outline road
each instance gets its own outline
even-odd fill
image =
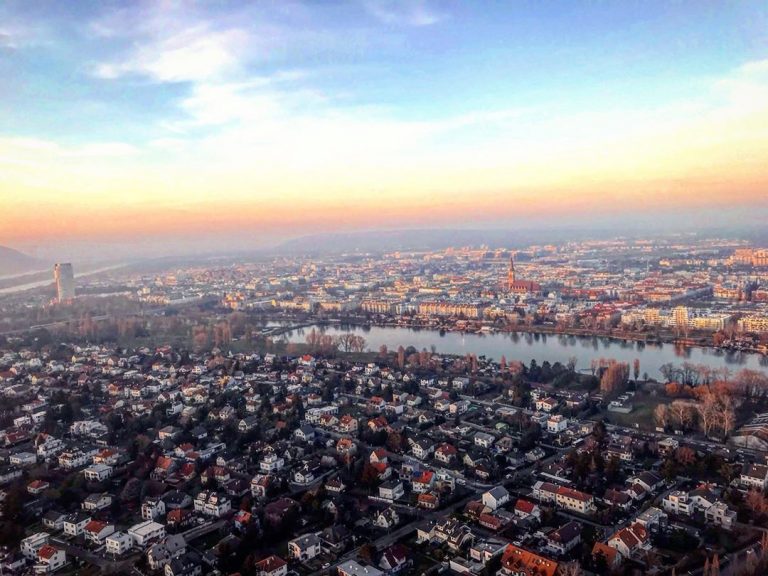
[[[71,543],[56,536],[52,536],[51,540],[56,546],[63,549],[67,555],[77,558],[99,568],[103,574],[118,573],[129,571],[136,561],[135,555],[130,555],[119,560],[113,560],[77,545]]]
[[[378,550],[384,549],[421,528],[425,528],[438,519],[446,517],[458,509],[462,509],[469,502],[477,497],[480,491],[477,491],[444,508],[425,513],[423,517],[412,521],[385,534],[370,543]],[[334,563],[334,566],[356,557],[362,545],[349,551],[337,559]],[[325,570],[321,569],[310,574],[309,576],[320,576]]]
[[[221,519],[215,522],[211,522],[194,527],[182,533],[186,541],[189,542],[195,539],[215,531],[221,528],[227,524],[226,520]]]

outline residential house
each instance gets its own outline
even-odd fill
[[[768,486],[768,465],[748,463],[745,463],[741,472],[739,481],[742,487],[749,489],[751,488],[755,488],[764,492]]]
[[[132,539],[134,545],[141,548],[145,548],[151,543],[164,538],[166,534],[165,529],[163,525],[151,520],[147,520],[133,526],[128,529],[128,534]]]
[[[231,502],[228,497],[215,491],[201,491],[196,497],[194,501],[194,510],[204,515],[219,518],[228,513],[231,509]]]
[[[517,500],[513,511],[516,516],[522,519],[532,518],[539,522],[541,515],[541,510],[539,506],[527,500],[521,498]]]
[[[608,539],[607,545],[615,550],[621,555],[623,559],[628,559],[650,549],[651,547],[649,535],[645,527],[636,522],[628,526],[621,529]]]
[[[509,543],[502,554],[500,576],[555,576],[558,570],[558,562],[524,549]]]
[[[458,455],[458,451],[456,447],[451,444],[443,443],[436,449],[434,455],[436,460],[442,463],[450,465],[456,462]]]
[[[379,497],[392,501],[397,500],[404,497],[404,488],[402,482],[398,480],[392,480],[386,482],[379,486]]]
[[[113,468],[105,464],[94,464],[83,471],[86,480],[94,482],[102,482],[112,476]]]
[[[149,547],[146,554],[148,566],[153,570],[159,570],[176,558],[181,556],[186,553],[187,548],[185,539],[182,534],[165,536],[165,538]]]
[[[43,532],[37,532],[23,539],[20,544],[20,550],[23,556],[33,561],[37,556],[38,550],[48,543],[50,539],[50,534]]]
[[[364,566],[353,560],[348,560],[335,567],[339,576],[384,576],[384,573],[372,566]]]
[[[575,521],[570,521],[561,527],[547,534],[547,543],[546,548],[556,555],[563,556],[581,543],[581,537],[582,527],[580,523]]]
[[[374,525],[380,528],[389,530],[395,527],[399,522],[399,516],[394,508],[390,507],[379,511],[374,516]]]
[[[115,526],[102,521],[92,520],[84,527],[84,534],[86,540],[94,543],[95,545],[100,546],[105,543],[106,538],[113,534],[115,531]]]
[[[432,492],[428,492],[419,494],[417,500],[417,506],[424,509],[433,510],[438,508],[440,504],[440,498],[438,493]]]
[[[144,520],[153,520],[165,516],[166,510],[164,501],[158,497],[149,497],[142,503],[141,510],[141,515]]]
[[[83,510],[90,511],[96,511],[108,509],[112,504],[113,498],[111,494],[104,492],[105,493],[91,494],[89,495],[82,501],[81,506]]]
[[[133,544],[133,540],[131,536],[125,532],[115,532],[105,539],[105,549],[107,553],[114,556],[118,556],[123,554],[132,548]]]
[[[483,432],[476,432],[474,436],[474,444],[479,447],[485,449],[490,449],[493,445],[496,439],[493,435]]]
[[[50,510],[43,515],[43,524],[46,528],[57,531],[59,530],[63,530],[64,524],[64,520],[67,515],[62,512],[54,510]]]
[[[482,500],[483,504],[492,510],[496,510],[507,504],[510,500],[510,493],[502,486],[496,486],[482,495]]]
[[[66,563],[66,553],[61,549],[48,544],[47,544],[38,550],[37,563],[34,568],[36,574],[52,573],[63,567]]]
[[[288,554],[291,559],[298,560],[304,562],[313,559],[321,553],[321,541],[317,534],[309,533],[294,539],[288,542]]]
[[[414,492],[419,493],[423,493],[431,490],[434,484],[435,478],[435,474],[431,471],[427,470],[424,471],[412,480],[412,487]]]
[[[421,438],[414,442],[411,450],[416,457],[422,460],[429,458],[433,454],[435,449],[432,441],[425,438]]]
[[[64,519],[63,530],[65,535],[73,537],[81,535],[83,532],[85,527],[91,519],[89,515],[79,512],[67,515]]]
[[[381,555],[378,565],[386,574],[397,574],[402,571],[410,565],[409,555],[407,550],[402,544],[393,544],[385,549]]]
[[[288,571],[288,565],[286,561],[276,555],[272,555],[256,563],[256,572],[258,576],[286,576]]]

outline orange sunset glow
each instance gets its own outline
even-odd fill
[[[121,13],[84,14],[83,33],[105,49],[103,61],[92,55],[69,65],[72,74],[82,75],[82,86],[61,79],[61,97],[48,107],[33,98],[17,102],[8,94],[5,115],[14,113],[16,128],[0,132],[0,201],[3,213],[0,242],[20,245],[63,240],[90,241],[249,231],[257,243],[300,235],[308,231],[510,224],[532,218],[562,223],[575,219],[725,209],[763,215],[768,199],[768,60],[752,52],[707,70],[697,70],[692,55],[678,55],[676,77],[660,70],[639,93],[624,87],[635,81],[632,70],[596,54],[583,68],[602,62],[606,75],[595,85],[582,78],[517,93],[509,78],[479,79],[483,74],[434,54],[420,54],[454,87],[477,76],[478,83],[457,102],[446,94],[433,93],[427,103],[408,99],[408,91],[430,94],[408,78],[408,62],[389,81],[376,80],[377,60],[368,48],[356,56],[359,81],[338,85],[344,46],[328,47],[328,68],[293,54],[280,71],[247,51],[255,31],[235,28],[221,16],[181,15],[172,5],[143,7],[148,23],[133,34],[119,28]],[[8,65],[28,54],[44,71],[54,48],[84,49],[62,21],[49,46],[27,25],[6,33]],[[438,42],[457,22],[439,18],[380,31],[381,38],[409,35]],[[44,80],[39,72],[17,68],[11,71],[26,92]],[[52,105],[61,110],[46,125],[31,120],[33,116],[50,114]],[[509,46],[498,50],[499,67],[519,49]],[[468,32],[465,59],[482,47]],[[176,29],[159,28],[176,17]],[[193,40],[183,35],[192,29],[201,31]],[[488,102],[487,90],[504,96]],[[550,73],[561,73],[560,65],[551,64]],[[480,34],[484,20],[472,21]]]

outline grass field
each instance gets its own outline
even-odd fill
[[[634,409],[631,413],[625,414],[605,411],[604,415],[610,422],[620,426],[631,427],[638,427],[645,430],[654,430],[656,426],[654,419],[654,411],[657,405],[669,403],[670,399],[663,396],[653,396],[647,393],[637,392],[633,398]]]

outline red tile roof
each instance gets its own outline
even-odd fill
[[[550,559],[510,544],[509,544],[505,550],[502,557],[502,564],[508,571],[521,576],[555,576],[558,568],[558,563]]]
[[[47,544],[43,546],[38,550],[38,558],[42,560],[44,559],[47,560],[54,556],[58,551],[59,549],[53,546]]]

